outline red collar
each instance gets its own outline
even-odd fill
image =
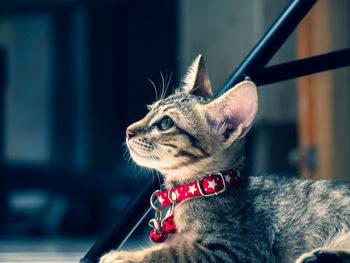
[[[230,186],[240,180],[240,172],[236,170],[231,170],[220,173],[217,173],[208,175],[194,182],[179,186],[163,191],[158,190],[152,194],[151,201],[152,207],[156,209],[156,207],[153,202],[154,196],[156,195],[162,207],[165,207],[182,201],[188,199],[195,197],[202,196],[206,197],[219,194],[223,192]]]

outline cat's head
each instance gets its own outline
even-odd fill
[[[144,118],[128,127],[126,131],[126,141],[131,157],[138,165],[159,170],[165,177],[166,181],[173,183],[182,183],[198,179],[206,174],[236,168],[242,165],[243,160],[242,153],[243,138],[249,129],[256,114],[258,102],[257,89],[254,83],[250,81],[241,82],[218,98],[214,99],[209,79],[201,55],[195,59],[188,72],[181,87],[168,97],[157,101],[149,106],[149,111]]]

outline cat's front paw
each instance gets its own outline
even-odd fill
[[[311,251],[313,252],[303,254],[296,262],[297,263],[350,263],[350,253],[345,251],[337,250],[316,249],[318,250]]]
[[[137,254],[139,253],[135,253],[124,251],[112,251],[108,253],[101,257],[99,263],[135,263],[142,262],[142,258]]]

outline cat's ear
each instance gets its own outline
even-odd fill
[[[198,55],[189,68],[187,73],[183,81],[184,82],[183,89],[185,92],[204,97],[208,98],[212,98],[213,94],[209,78],[205,67],[204,62],[202,55]]]
[[[243,81],[238,84],[226,92],[218,98],[209,103],[204,106],[205,117],[211,133],[215,137],[221,142],[228,146],[231,145],[234,140],[242,138],[248,131],[251,126],[257,110],[258,104],[257,86],[252,81]]]

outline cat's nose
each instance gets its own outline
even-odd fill
[[[129,139],[135,136],[135,133],[130,129],[126,129],[126,135],[127,139]]]

